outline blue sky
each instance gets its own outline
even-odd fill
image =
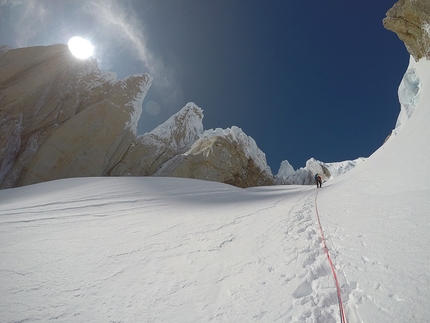
[[[266,156],[273,173],[277,172],[281,161],[286,159],[296,168],[304,166],[307,159],[313,157],[327,163],[369,156],[380,146],[395,124],[400,107],[397,96],[397,89],[408,64],[409,56],[403,44],[395,34],[383,28],[382,21],[387,10],[394,4],[394,0],[363,0],[297,1],[281,0],[261,1],[239,0],[160,0],[128,1],[97,0],[55,1],[42,0],[14,1],[2,0],[0,4],[0,43],[15,47],[66,43],[70,37],[78,35],[90,40],[96,48],[95,55],[101,68],[112,70],[121,77],[146,71],[154,76],[154,83],[146,98],[138,132],[147,132],[163,122],[190,101],[194,102],[204,110],[204,129],[237,126],[254,139]],[[157,102],[161,112],[153,116],[145,108],[149,102]]]

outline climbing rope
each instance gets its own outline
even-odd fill
[[[325,251],[327,256],[328,261],[330,265],[335,283],[336,287],[340,314],[341,323],[347,323],[346,319],[346,315],[344,309],[341,296],[341,288],[340,288],[336,273],[335,268],[332,261],[325,241],[326,241],[322,228],[320,219],[318,211],[317,203],[318,189],[315,195],[315,206],[317,219],[319,227],[323,245]]]

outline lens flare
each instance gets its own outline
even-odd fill
[[[155,116],[159,114],[161,110],[159,104],[153,101],[150,101],[146,103],[145,108],[148,113],[153,116]]]

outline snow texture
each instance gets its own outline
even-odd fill
[[[340,322],[338,303],[334,281],[324,250],[316,216],[318,210],[326,243],[336,270],[348,323],[428,322],[430,315],[430,256],[428,250],[430,243],[430,182],[427,177],[430,153],[430,61],[412,62],[410,67],[415,70],[421,94],[413,113],[398,133],[367,159],[348,172],[328,181],[318,191],[314,186],[286,185],[242,189],[219,183],[177,178],[133,177],[67,179],[0,191],[0,317],[2,322],[215,322]]]

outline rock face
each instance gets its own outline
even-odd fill
[[[115,82],[115,77],[111,74],[103,73],[98,70],[95,60],[78,60],[72,57],[66,45],[52,45],[54,46],[25,48],[5,51],[0,55],[0,95],[1,159],[0,180],[2,188],[26,185],[61,178],[83,176],[102,176],[109,172],[123,156],[135,135],[137,122],[141,112],[141,104],[152,79],[147,75],[137,75]]]
[[[14,49],[0,45],[0,188],[8,188],[68,177],[99,176],[179,176],[223,182],[242,187],[273,184],[274,180],[263,153],[258,149],[254,141],[238,128],[203,131],[203,111],[191,102],[164,123],[149,133],[136,137],[137,123],[142,111],[142,102],[153,79],[148,75],[136,75],[117,81],[112,73],[104,73],[99,70],[95,60],[79,60],[71,56],[65,44],[51,46]]]
[[[164,164],[155,174],[157,176],[170,176],[177,177],[196,178],[227,183],[239,187],[270,185],[274,184],[274,179],[269,167],[267,166],[264,153],[259,150],[253,139],[244,134],[240,128],[233,127],[225,130],[219,129],[206,131],[192,146],[190,150],[183,154],[176,156]]]
[[[229,129],[220,129],[203,131],[203,111],[193,103],[188,103],[183,109],[149,133],[137,137],[129,150],[121,161],[108,175],[160,176],[179,177],[200,179],[225,183],[240,187],[271,185],[275,182],[270,169],[267,165],[264,153],[259,150],[254,140],[237,127]]]
[[[387,17],[383,20],[384,27],[396,33],[400,39],[404,42],[409,52],[414,58],[417,61],[423,57],[425,57],[430,61],[430,1],[426,0],[399,0],[386,14]]]
[[[187,105],[161,125],[150,132],[135,138],[129,150],[122,159],[109,173],[109,175],[116,176],[128,175],[139,176],[149,176],[154,174],[162,164],[179,154],[185,153],[200,136],[203,132],[203,126],[202,122],[203,116],[203,111],[193,103],[188,103]]]

